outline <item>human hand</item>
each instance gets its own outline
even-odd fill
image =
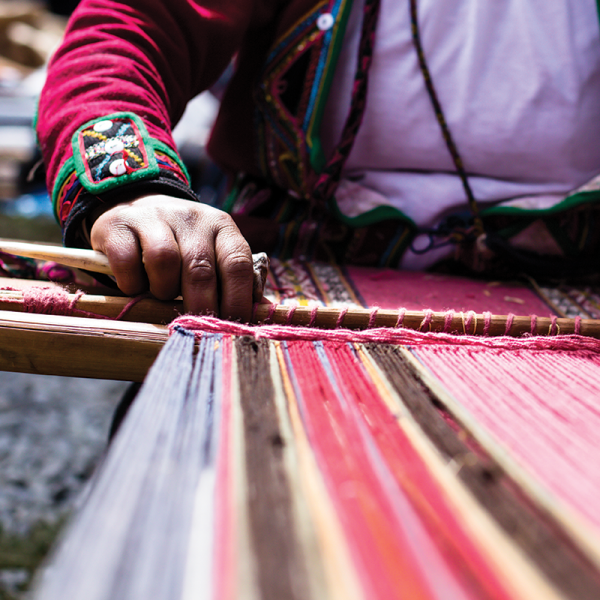
[[[126,295],[135,295],[148,290],[158,299],[168,300],[182,294],[185,311],[193,313],[214,313],[224,318],[239,319],[247,323],[251,318],[254,274],[250,247],[229,215],[204,204],[163,195],[150,195],[110,207],[98,216],[92,226],[90,236],[92,247],[107,256],[119,287]]]

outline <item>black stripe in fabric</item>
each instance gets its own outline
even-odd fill
[[[281,435],[274,398],[274,389],[270,374],[269,341],[246,338],[237,338],[236,343],[243,417],[248,491],[248,502],[251,538],[255,555],[262,600],[294,600],[308,597],[307,576],[300,543],[296,533],[292,511],[292,495],[284,461],[285,443]]]
[[[517,484],[485,451],[460,424],[455,421],[445,408],[442,401],[421,379],[415,367],[408,362],[398,347],[380,344],[370,344],[367,348],[425,434],[449,462],[453,461],[460,466],[457,476],[471,492],[488,513],[529,557],[553,584],[568,596],[582,600],[597,600],[600,596],[600,575],[595,567],[570,538],[557,521],[541,507],[535,504]]]

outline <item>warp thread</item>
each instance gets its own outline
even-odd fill
[[[492,323],[492,314],[490,311],[486,311],[483,313],[484,317],[484,328],[483,333],[484,337],[489,335],[489,331]]]
[[[509,313],[507,316],[506,324],[505,329],[505,334],[507,337],[510,333],[514,320],[515,316],[513,313]]]
[[[428,326],[429,327],[429,331],[431,331],[431,322],[433,318],[434,313],[431,309],[427,309],[424,311],[425,315],[419,327],[418,331],[420,332],[424,329],[423,328]]]
[[[449,309],[445,315],[444,322],[444,331],[449,331],[453,319],[455,314],[455,310]]]
[[[473,311],[468,311],[466,321],[465,321],[463,317],[463,332],[466,336],[473,325],[472,332],[474,334],[477,328],[477,314]]]
[[[535,315],[531,315],[531,329],[530,331],[531,335],[535,335],[537,326],[537,316]]]
[[[314,327],[316,320],[318,312],[318,305],[314,305],[311,310],[310,320],[308,326],[309,327]]]
[[[369,319],[368,328],[372,328],[375,327],[376,320],[377,314],[379,310],[379,307],[373,307],[371,310]]]
[[[238,336],[250,336],[257,339],[264,338],[282,341],[302,340],[307,341],[328,341],[342,343],[377,343],[398,344],[410,346],[447,345],[514,350],[534,350],[585,351],[600,352],[600,340],[575,334],[548,337],[544,336],[534,336],[518,338],[504,336],[490,337],[452,334],[441,332],[425,332],[402,328],[375,328],[363,330],[337,329],[321,329],[309,326],[265,325],[257,326],[222,320],[213,317],[184,315],[174,320],[169,326],[170,333],[182,329],[194,332],[198,338],[202,338],[203,334],[228,334]]]
[[[560,327],[557,322],[557,317],[553,315],[552,317],[551,315],[551,326],[550,324],[548,335],[550,336],[555,335],[559,335],[560,333]]]
[[[398,328],[402,327],[406,313],[406,309],[404,308],[400,308],[398,312],[398,318],[395,327]]]
[[[286,320],[286,325],[291,326],[292,324],[293,318],[296,311],[298,304],[294,303],[290,305]]]
[[[344,318],[346,315],[349,309],[346,305],[340,309],[340,312],[336,322],[335,329],[337,329],[341,327],[343,323]]]

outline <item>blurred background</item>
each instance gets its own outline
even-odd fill
[[[0,372],[0,600],[22,600],[32,575],[63,525],[105,449],[112,413],[128,384],[123,382],[62,378]],[[54,218],[32,126],[38,97],[46,77],[46,64],[62,37],[69,16],[79,0],[0,0],[0,237],[45,242],[61,242],[61,232]],[[223,184],[221,173],[206,157],[205,143],[218,107],[218,100],[208,92],[192,101],[174,134],[180,152],[191,174],[193,187],[205,203],[214,204]]]

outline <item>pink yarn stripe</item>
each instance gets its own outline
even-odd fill
[[[281,340],[331,341],[343,343],[354,342],[365,343],[372,342],[398,344],[414,346],[462,346],[474,348],[494,348],[512,350],[540,349],[555,351],[585,351],[600,352],[600,340],[582,335],[563,335],[550,337],[540,336],[517,338],[504,336],[489,337],[417,331],[403,328],[376,328],[365,330],[333,329],[328,330],[311,327],[302,327],[278,325],[269,325],[257,326],[221,320],[213,317],[184,315],[174,320],[169,326],[170,332],[177,326],[194,332],[200,337],[205,333],[217,333]]]
[[[314,345],[305,343],[288,344],[287,351],[300,392],[298,400],[302,407],[303,422],[311,441],[311,448],[328,489],[338,517],[343,526],[358,572],[370,593],[367,597],[377,599],[409,597],[433,600],[433,594],[428,593],[424,572],[417,569],[410,548],[413,537],[407,537],[402,525],[410,522],[412,535],[423,526],[404,497],[399,508],[396,496],[389,496],[390,484],[389,478],[382,483],[380,462],[373,468],[373,453],[360,434],[364,431],[352,418],[354,411],[344,388],[351,387],[363,380],[363,371],[345,368],[336,361],[337,381],[329,366],[331,359],[323,361]],[[344,494],[349,481],[360,493]],[[397,518],[397,514],[405,505],[404,519]],[[437,556],[429,556],[430,562],[435,564]]]
[[[532,337],[526,338],[530,342],[540,339],[556,341],[570,351],[552,352],[559,347],[550,344],[545,348],[526,343],[522,346],[537,351],[516,353],[499,351],[499,346],[475,353],[469,348],[433,345],[416,349],[416,354],[423,363],[485,430],[542,484],[596,526],[600,528],[600,514],[597,509],[597,500],[600,493],[600,471],[597,466],[598,434],[600,427],[600,355],[577,336]]]
[[[233,485],[234,478],[232,474],[235,466],[231,457],[235,432],[232,415],[232,388],[234,383],[230,375],[234,375],[232,367],[232,346],[230,338],[223,338],[222,342],[223,346],[222,370],[224,375],[221,379],[221,392],[222,412],[221,417],[216,466],[216,497],[218,501],[215,506],[215,531],[219,532],[214,549],[215,572],[214,581],[216,592],[213,598],[234,598],[236,594],[235,560],[236,556],[234,510],[235,501]]]

